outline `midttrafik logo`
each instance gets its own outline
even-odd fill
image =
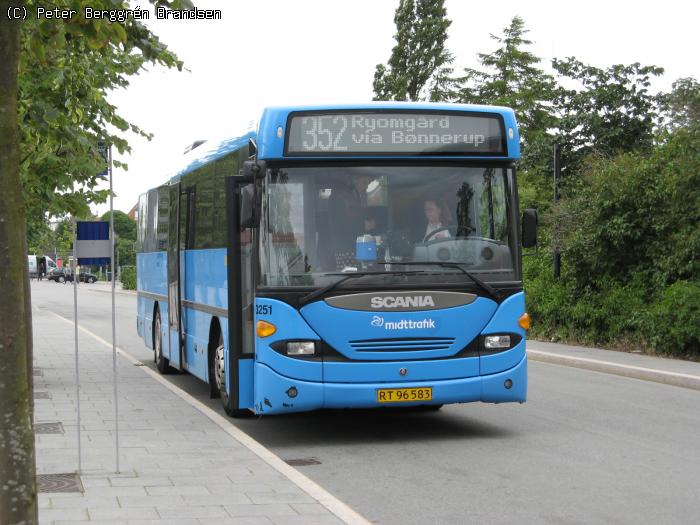
[[[417,329],[436,328],[436,323],[434,319],[424,319],[417,321],[403,319],[399,321],[386,321],[382,316],[373,316],[371,323],[372,326],[377,327],[382,327],[386,330],[398,330]]]

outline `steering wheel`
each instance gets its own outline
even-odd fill
[[[455,235],[459,227],[457,226],[451,226],[447,227],[442,227],[435,230],[426,235],[423,239],[423,243],[426,244],[429,242],[432,237],[439,233],[444,231],[448,231],[451,236],[446,238],[435,239],[435,242],[447,241],[456,239],[464,237],[463,235],[457,236]],[[470,227],[462,227],[467,229],[467,235],[475,230]]]

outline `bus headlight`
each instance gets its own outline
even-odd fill
[[[510,335],[489,335],[484,337],[484,347],[487,349],[495,349],[510,348],[511,344],[511,340]]]
[[[296,341],[294,342],[288,342],[286,346],[286,351],[287,355],[292,356],[310,356],[314,355],[315,351],[315,345],[313,341]]]

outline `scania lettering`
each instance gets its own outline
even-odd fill
[[[526,329],[529,325],[522,284],[522,249],[536,242],[535,210],[518,211],[516,163],[520,156],[519,139],[514,112],[508,108],[449,104],[378,102],[361,105],[274,107],[263,111],[257,129],[221,140],[198,141],[186,150],[179,168],[163,177],[164,183],[141,194],[138,206],[137,331],[152,350],[159,372],[186,372],[209,384],[209,395],[220,398],[224,409],[231,416],[280,414],[328,408],[365,408],[475,402],[524,402],[527,397]]]
[[[372,297],[371,302],[372,308],[393,308],[404,307],[402,308],[411,307],[425,307],[427,306],[434,307],[435,304],[431,296],[392,297],[388,296],[389,297]]]

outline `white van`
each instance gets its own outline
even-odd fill
[[[37,261],[37,256],[35,255],[28,255],[28,266],[29,278],[33,278],[37,277],[37,268],[38,270]]]

